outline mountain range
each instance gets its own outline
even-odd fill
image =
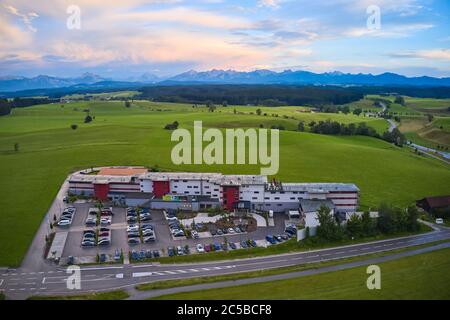
[[[73,86],[86,88],[104,86],[113,87],[116,83],[120,88],[127,84],[134,87],[152,84],[170,85],[202,83],[221,84],[271,84],[314,85],[361,86],[445,86],[450,86],[450,78],[437,78],[425,76],[417,77],[408,77],[393,73],[384,73],[377,75],[360,73],[356,74],[337,72],[315,73],[301,70],[297,71],[287,70],[280,72],[262,69],[249,72],[244,72],[232,70],[214,70],[199,72],[192,70],[171,77],[161,78],[150,73],[145,73],[140,76],[119,81],[90,73],[85,73],[78,77],[70,78],[54,77],[46,75],[41,75],[31,78],[15,76],[0,77],[0,92],[11,92],[27,90],[60,88]]]

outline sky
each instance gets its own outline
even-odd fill
[[[203,71],[213,69],[248,71],[263,69],[278,71],[289,69],[319,72],[381,73],[393,72],[410,76],[450,77],[450,1],[446,0],[270,0],[231,1],[221,0],[47,0],[40,1],[20,0],[0,0],[0,76],[10,75],[31,77],[41,74],[70,78],[88,72],[115,79],[131,79],[145,73],[166,77],[190,70]]]

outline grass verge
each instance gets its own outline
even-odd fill
[[[381,290],[368,290],[366,283],[368,275],[366,271],[366,266],[289,279],[222,288],[166,295],[155,298],[160,300],[171,299],[177,300],[204,299],[217,300],[251,299],[265,300],[272,299],[377,299],[450,299],[450,274],[446,271],[450,266],[450,248],[403,258],[378,264],[381,271]]]
[[[82,295],[64,296],[32,296],[27,299],[29,300],[122,300],[128,298],[129,296],[127,292],[123,290],[117,290],[115,291],[105,292],[86,294]]]
[[[441,243],[447,242],[450,240],[442,240],[400,249],[396,249],[377,253],[371,254],[321,262],[300,264],[293,266],[279,268],[259,270],[250,272],[238,273],[216,276],[196,277],[192,278],[177,280],[158,281],[149,283],[140,284],[134,287],[136,289],[142,291],[156,290],[200,284],[210,283],[224,281],[237,280],[247,278],[253,278],[285,273],[315,269],[346,263],[391,255],[392,254],[409,251],[432,246]]]

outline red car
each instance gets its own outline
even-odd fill
[[[211,250],[211,246],[208,244],[207,243],[204,247],[205,252],[210,252]]]

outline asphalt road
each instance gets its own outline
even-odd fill
[[[162,280],[181,279],[193,277],[219,275],[231,273],[246,272],[274,268],[339,259],[406,247],[450,238],[450,230],[446,228],[440,228],[434,231],[424,234],[374,242],[324,249],[262,257],[233,260],[186,264],[136,264],[130,265],[86,266],[81,268],[81,290],[71,290],[67,288],[67,280],[69,276],[64,268],[48,264],[42,269],[40,263],[32,270],[28,268],[10,269],[0,271],[0,287],[10,299],[23,299],[31,295],[59,295],[78,294],[95,291],[106,291],[121,288],[131,288],[136,284]]]

